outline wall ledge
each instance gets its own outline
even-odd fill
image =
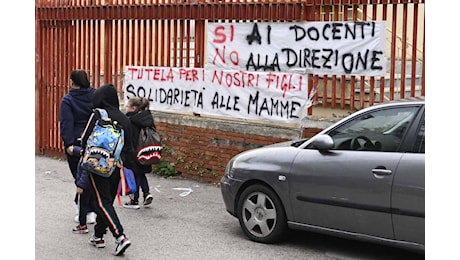
[[[204,116],[189,114],[158,111],[153,111],[152,113],[156,122],[160,122],[175,125],[182,125],[194,127],[210,129],[233,132],[244,134],[258,135],[293,140],[299,139],[303,132],[303,128],[301,128],[299,124],[286,124],[273,122],[259,121],[253,121],[249,120],[223,117]],[[333,120],[325,119],[319,120],[307,119],[305,126],[305,128],[316,128],[323,129],[334,123]]]

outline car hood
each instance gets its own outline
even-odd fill
[[[291,145],[295,142],[284,142],[246,151],[235,156],[230,160],[229,166],[231,167],[232,175],[237,178],[242,180],[246,179],[248,174],[250,173],[252,178],[262,178],[268,174],[272,173],[277,175],[282,174],[288,174],[290,171],[292,162],[299,151],[299,148]]]
[[[308,138],[303,138],[305,139],[296,140],[281,142],[269,145],[262,147],[263,148],[281,147],[289,147],[287,146],[297,147],[304,143],[306,141],[310,139]]]

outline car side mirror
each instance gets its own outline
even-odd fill
[[[323,134],[316,136],[309,146],[309,147],[318,149],[319,150],[329,150],[334,148],[334,142],[332,138],[329,135]]]

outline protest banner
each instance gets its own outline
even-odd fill
[[[385,21],[354,21],[346,22],[334,21],[330,22],[268,23],[208,23],[208,30],[207,61],[205,68],[215,68],[254,71],[295,72],[303,74],[336,75],[384,76],[386,71],[385,42]]]
[[[309,98],[307,77],[303,75],[294,73],[264,72],[253,72],[233,70],[193,68],[157,67],[130,66],[126,68],[124,82],[124,102],[133,97],[147,97],[150,102],[150,109],[174,112],[191,112],[201,114],[226,116],[243,119],[277,121],[287,123],[298,123],[300,119],[306,116],[307,109],[311,104],[311,98]]]

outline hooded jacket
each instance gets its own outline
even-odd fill
[[[131,169],[134,163],[132,155],[133,151],[132,134],[131,123],[127,116],[119,110],[119,101],[117,92],[115,88],[112,84],[106,84],[95,90],[92,100],[93,108],[101,108],[106,110],[109,118],[113,121],[117,121],[119,126],[123,127],[124,133],[124,144],[121,152],[121,156],[124,166]],[[95,113],[88,125],[87,129],[82,137],[82,149],[84,150],[91,131],[95,127],[96,120],[100,118],[99,113]],[[83,172],[76,181],[76,185],[83,188],[88,187],[89,179],[87,173]]]
[[[64,147],[66,148],[72,145],[76,145],[80,146],[80,142],[76,140],[80,138],[83,131],[92,112],[93,103],[92,102],[93,93],[95,92],[95,88],[83,88],[77,89],[71,88],[68,94],[65,95],[61,101],[59,115],[61,137],[64,143]]]
[[[143,111],[135,112],[129,112],[126,114],[130,120],[132,124],[134,152],[133,150],[133,155],[134,159],[136,155],[136,151],[137,147],[135,147],[139,138],[139,135],[141,128],[153,126],[155,128],[156,128],[153,117],[150,110],[141,110]],[[144,173],[153,171],[151,165],[142,165],[136,162],[136,164],[134,170],[136,172],[144,172]]]

